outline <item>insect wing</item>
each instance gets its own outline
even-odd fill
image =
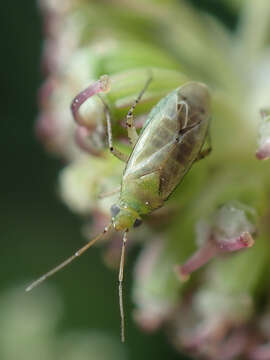
[[[151,112],[147,121],[134,148],[126,167],[123,179],[124,178],[136,178],[155,171],[159,168],[161,163],[166,159],[166,155],[172,148],[175,142],[176,135],[179,131],[179,123],[175,120],[177,113],[177,93],[174,91],[156,105]]]
[[[210,114],[209,109],[210,99],[208,89],[204,84],[196,83],[191,82],[177,89],[171,93],[164,99],[160,101],[150,114],[145,126],[136,144],[128,162],[123,178],[123,182],[133,179],[138,179],[144,176],[155,172],[159,178],[159,196],[165,201],[182,179],[198,156],[205,141],[208,130]]]

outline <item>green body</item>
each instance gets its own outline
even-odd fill
[[[123,175],[120,198],[117,206],[119,210],[113,217],[113,223],[116,230],[125,230],[131,227],[136,219],[162,206],[188,171],[200,153],[208,132],[210,116],[210,97],[207,87],[203,84],[191,82],[173,91],[160,101],[152,110],[141,132],[137,142],[129,158]]]

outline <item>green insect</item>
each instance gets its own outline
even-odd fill
[[[109,109],[104,102],[107,123],[109,147],[112,154],[121,160],[126,162],[126,167],[123,174],[119,199],[111,208],[112,221],[102,232],[60,265],[50,271],[31,284],[25,291],[29,291],[81,255],[108,232],[123,231],[123,238],[119,274],[119,296],[121,320],[121,338],[124,342],[124,317],[122,291],[126,242],[129,229],[138,226],[142,221],[142,217],[161,207],[171,194],[195,161],[199,160],[209,154],[211,147],[202,150],[209,134],[210,112],[210,96],[207,86],[201,83],[189,82],[173,91],[164,98],[152,109],[146,122],[139,135],[138,135],[133,122],[133,113],[136,105],[143,95],[151,80],[149,79],[128,113],[126,121],[128,136],[132,146],[132,152],[128,157],[113,146],[110,114]],[[104,76],[102,82],[97,81],[87,89],[91,96],[108,88],[104,84]],[[75,105],[81,103],[80,98],[76,97],[73,103],[73,110]],[[84,91],[84,101],[86,96]]]

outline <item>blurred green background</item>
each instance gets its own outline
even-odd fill
[[[127,341],[125,345],[120,345],[119,332],[119,318],[117,286],[117,274],[106,268],[102,262],[99,248],[94,248],[77,262],[53,278],[45,285],[29,294],[24,293],[23,286],[64,259],[85,242],[80,232],[80,220],[63,205],[57,196],[56,179],[61,163],[47,155],[35,138],[33,127],[37,112],[36,94],[42,78],[39,66],[42,46],[41,19],[36,1],[14,0],[0,3],[1,44],[1,89],[1,145],[2,149],[1,184],[1,239],[0,286],[0,360],[21,359],[71,359],[102,359],[103,344],[109,344],[112,336],[114,340],[103,359],[177,359],[181,358],[170,346],[162,333],[148,336],[135,327],[131,315],[132,305],[128,290],[132,280],[132,269],[138,248],[129,256],[125,284],[125,295],[127,319]],[[220,17],[228,27],[233,28],[237,19],[233,10],[217,1],[207,1],[193,0],[193,4]],[[99,344],[94,356],[92,344]]]

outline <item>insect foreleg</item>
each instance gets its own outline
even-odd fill
[[[122,288],[124,272],[125,255],[125,251],[127,239],[127,232],[129,231],[125,231],[123,238],[122,246],[120,263],[119,272],[119,304],[120,308],[121,326],[121,341],[124,342],[125,340],[125,318],[124,314],[123,297]]]
[[[107,124],[107,126],[108,140],[110,152],[116,157],[122,161],[126,163],[128,159],[128,155],[125,154],[114,148],[112,138],[112,130],[110,113],[108,108],[106,104],[104,103],[105,108],[105,112]]]
[[[152,80],[152,77],[149,77],[144,87],[133,104],[128,112],[126,119],[126,123],[128,135],[132,147],[134,147],[138,139],[138,135],[136,129],[134,125],[134,118],[133,114],[136,106],[138,104],[147,88]]]

